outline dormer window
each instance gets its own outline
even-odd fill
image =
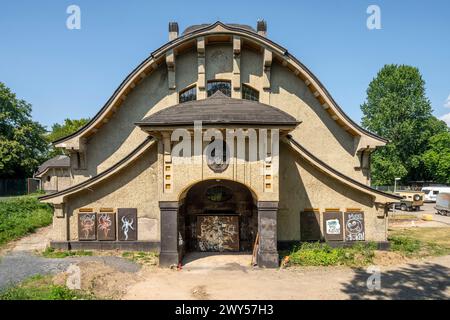
[[[259,101],[259,91],[258,91],[247,85],[243,84],[242,87],[242,99],[244,99],[254,101]]]
[[[182,103],[195,100],[197,99],[196,91],[196,87],[194,86],[190,87],[189,87],[180,92],[179,97],[179,103]]]
[[[231,81],[215,80],[213,81],[209,81],[207,85],[207,93],[208,97],[212,96],[216,91],[220,91],[225,95],[229,97],[231,97]]]

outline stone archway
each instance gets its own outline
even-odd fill
[[[242,184],[227,180],[206,180],[196,184],[189,189],[179,211],[179,232],[183,240],[183,252],[199,251],[204,252],[251,252],[258,231],[257,202],[248,188]]]
[[[258,201],[253,193],[247,186],[234,181],[218,179],[211,179],[198,182],[187,189],[178,201],[160,201],[160,225],[161,235],[160,266],[167,266],[178,265],[186,252],[208,251],[217,252],[239,252],[251,251],[257,234],[259,234],[259,244],[257,254],[257,262],[260,267],[277,267],[279,263],[277,248],[277,219],[278,201]]]

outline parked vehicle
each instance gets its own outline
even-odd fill
[[[440,192],[450,192],[450,187],[440,186],[430,186],[428,187],[424,187],[422,188],[422,192],[424,192],[425,196],[424,200],[426,201],[424,202],[436,202],[437,197]]]
[[[413,210],[415,211],[419,211],[424,202],[424,195],[426,195],[422,192],[402,190],[404,191],[397,191],[395,194],[402,197],[403,199],[396,203],[395,202],[395,207],[400,209],[403,211],[409,211]]]
[[[450,192],[440,192],[437,197],[435,209],[437,210],[437,214],[446,215],[446,216],[450,216]]]

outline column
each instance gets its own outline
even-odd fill
[[[279,258],[277,248],[277,219],[278,201],[258,201],[258,221],[259,241],[257,261],[259,267],[276,268],[279,266]]]
[[[178,265],[179,261],[178,242],[178,201],[159,201],[160,211],[160,229],[161,247],[159,261],[159,267],[168,267],[172,265]]]

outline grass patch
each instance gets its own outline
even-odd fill
[[[81,250],[77,251],[59,250],[49,247],[47,247],[45,251],[42,252],[42,256],[46,257],[47,258],[64,258],[74,256],[91,256],[93,255],[92,251],[87,251]]]
[[[143,252],[139,251],[135,252],[133,251],[129,251],[131,252],[123,252],[122,257],[142,265],[154,266],[158,264],[158,257],[159,257],[158,253],[154,252]]]
[[[395,220],[403,221],[407,221],[411,220],[412,221],[416,221],[420,220],[417,216],[410,214],[400,214],[394,213],[396,214],[390,214],[389,217],[389,221],[397,221]]]
[[[450,228],[404,228],[406,229],[389,230],[389,240],[391,244],[391,249],[409,257],[414,257],[437,256],[450,254]]]
[[[50,205],[38,202],[37,195],[31,195],[29,196],[24,196],[9,198],[3,201],[0,201],[0,246],[5,244],[10,241],[14,240],[34,231],[38,228],[49,225],[52,221],[52,210]]]
[[[283,260],[287,260],[289,265],[310,266],[338,266],[340,265],[356,267],[360,266],[364,266],[372,263],[374,256],[375,244],[356,244],[350,248],[333,248],[325,243],[302,243],[301,245],[294,247],[289,254],[288,258],[284,258]]]
[[[56,285],[53,282],[51,276],[46,276],[38,275],[29,278],[21,283],[21,284],[10,287],[5,290],[0,292],[0,300],[91,300],[96,298],[93,295],[85,293],[79,290],[71,290],[64,286]]]

